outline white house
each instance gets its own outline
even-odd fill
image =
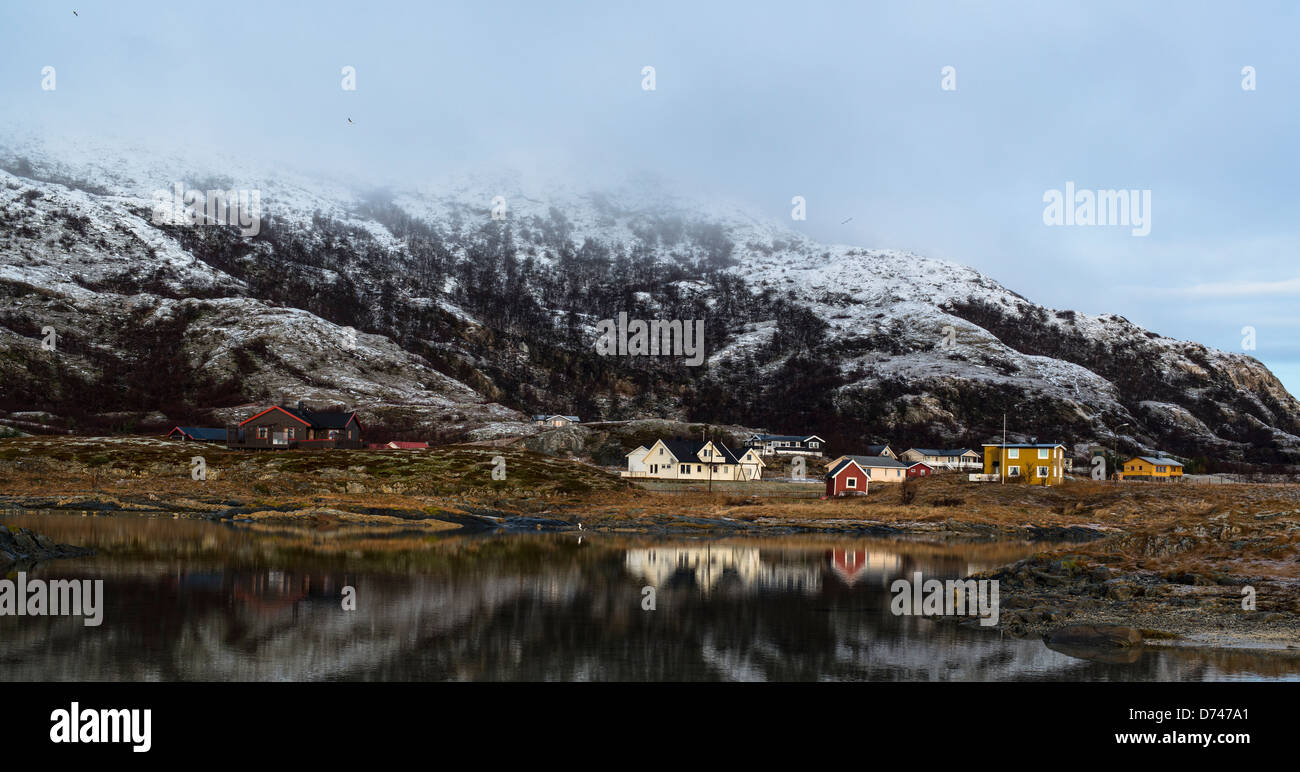
[[[922,462],[936,469],[980,469],[983,464],[983,455],[975,450],[966,448],[944,449],[911,448],[900,455],[899,460],[910,462]]]
[[[555,428],[562,428],[573,424],[580,423],[580,418],[577,416],[555,414],[557,415],[533,415],[532,418],[536,426],[540,427]]]
[[[746,447],[755,449],[758,453],[764,456],[783,455],[801,455],[822,456],[825,444],[825,440],[815,435],[800,436],[788,435],[754,434],[746,442]]]
[[[655,479],[705,481],[737,481],[760,480],[765,464],[754,449],[750,448],[738,456],[722,443],[659,439],[648,449],[639,448],[628,454],[628,470],[621,474],[625,477],[645,477]]]
[[[644,457],[650,450],[644,446],[638,446],[637,448],[625,455],[627,462],[627,472],[622,476],[631,477],[642,477],[647,476],[648,468],[643,462]]]

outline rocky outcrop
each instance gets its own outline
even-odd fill
[[[93,554],[95,550],[68,545],[57,544],[42,534],[20,527],[13,529],[0,524],[0,566],[21,562],[29,562],[59,558],[83,556]]]
[[[1123,648],[1141,646],[1144,640],[1141,632],[1130,627],[1115,625],[1070,625],[1052,630],[1043,636],[1045,642],[1051,645],[1069,647],[1108,648]]]

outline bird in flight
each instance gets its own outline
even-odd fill
[[[845,224],[853,219],[853,217],[851,217],[841,222],[841,224]]]
[[[349,124],[353,124],[354,123],[350,117],[348,119]]]
[[[75,16],[79,16],[76,10],[73,10],[74,17]]]

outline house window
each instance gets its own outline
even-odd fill
[[[258,426],[257,429],[257,435],[256,435],[258,439],[268,439],[268,427],[264,426]]]
[[[1020,476],[1020,468],[1016,466],[1013,466],[1008,468],[1008,477],[1015,477]]]
[[[328,435],[329,439],[337,439],[339,435],[338,430],[330,430]]]
[[[687,464],[681,464],[680,467],[680,473],[685,474],[689,473],[690,466]]]
[[[1013,459],[1018,459],[1018,449],[1014,448],[1010,448],[1012,449],[1008,449],[1008,458]]]
[[[702,473],[702,465],[696,465],[696,472],[698,473]]]
[[[1038,459],[1045,459],[1049,458],[1049,449],[1038,449]]]
[[[286,437],[291,440],[295,439],[295,435],[296,427],[290,427],[286,429]]]
[[[850,476],[847,480],[846,487],[849,488],[856,488],[856,478]]]
[[[1046,466],[1037,466],[1037,476],[1041,478],[1047,477],[1050,469]]]

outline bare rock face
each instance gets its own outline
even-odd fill
[[[43,535],[25,528],[12,529],[0,524],[0,565],[57,558],[82,556],[92,554],[94,550],[67,545],[60,545]]]
[[[522,444],[529,450],[550,455],[559,455],[565,452],[579,454],[587,450],[587,445],[592,431],[579,427],[564,427],[541,432],[525,439]]]

